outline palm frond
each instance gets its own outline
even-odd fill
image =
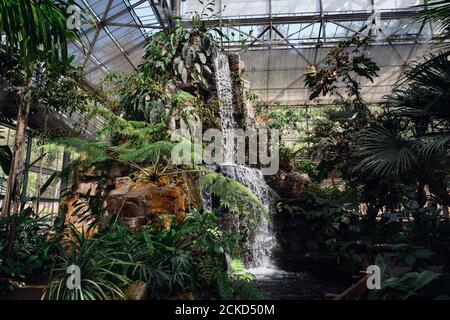
[[[353,170],[365,172],[377,176],[399,176],[409,173],[413,167],[417,164],[417,159],[415,151],[413,147],[413,142],[404,137],[396,130],[382,125],[376,125],[362,131],[353,154],[358,161]]]
[[[437,23],[445,30],[450,30],[450,2],[447,0],[439,0],[437,1],[427,2],[423,4],[416,6],[425,10],[416,16],[417,19],[426,21],[427,22],[432,22]]]
[[[430,159],[438,154],[444,154],[446,150],[446,146],[450,143],[450,132],[445,132],[447,133],[428,134],[418,138],[416,142],[417,148],[420,155],[426,159]]]
[[[450,62],[448,59],[450,53],[442,54],[431,54],[423,61],[418,64],[412,66],[405,72],[403,81],[397,87],[392,94],[386,97],[385,105],[392,111],[401,116],[414,117],[412,118],[427,116],[425,117],[443,118],[450,119],[450,107],[449,103],[450,99]]]
[[[4,43],[7,54],[17,53],[24,68],[26,68],[30,75],[36,61],[45,61],[50,64],[69,61],[68,52],[68,40],[76,37],[81,38],[81,32],[75,29],[70,31],[67,27],[67,21],[70,15],[66,12],[68,5],[76,5],[76,1],[70,0],[65,1],[59,0],[50,0],[46,1],[24,0],[16,1],[8,0],[0,2],[0,32],[3,36],[2,41]]]

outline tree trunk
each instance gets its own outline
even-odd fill
[[[19,94],[20,103],[19,101],[15,140],[7,186],[3,203],[1,215],[5,217],[10,215],[11,203],[13,200],[13,213],[16,214],[20,205],[20,187],[21,175],[23,168],[23,163],[22,156],[28,119],[31,103],[31,97],[32,81],[31,77],[28,73],[25,77],[25,86]]]

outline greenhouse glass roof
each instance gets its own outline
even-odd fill
[[[377,22],[377,38],[367,46],[367,50],[380,67],[380,77],[371,82],[363,82],[364,97],[368,102],[377,103],[390,90],[405,66],[423,53],[428,48],[432,35],[438,32],[430,23],[425,24],[411,18],[421,9],[416,7],[424,0],[219,0],[214,3],[216,15],[205,18],[208,24],[220,26],[229,39],[222,43],[224,50],[241,52],[247,71],[244,78],[250,82],[250,86],[264,101],[300,106],[308,105],[308,93],[303,83],[305,69],[310,64],[320,64],[330,49],[339,41],[368,31],[363,28],[368,23]],[[173,23],[173,16],[181,16],[188,26],[191,12],[202,12],[203,5],[197,0],[76,0],[95,19],[95,25],[83,25],[88,37],[88,44],[72,43],[71,50],[76,56],[76,62],[85,65],[85,80],[94,87],[109,70],[132,72],[138,69],[146,40],[146,35],[170,28]],[[322,98],[317,102],[325,104],[331,103],[330,98]],[[246,45],[242,51],[242,42]]]

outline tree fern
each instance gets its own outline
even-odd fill
[[[221,299],[228,300],[232,299],[236,296],[234,296],[233,287],[228,276],[226,272],[222,271],[219,272],[215,274],[215,278],[218,290],[219,295]]]
[[[230,263],[230,275],[235,293],[244,298],[253,300],[256,299],[262,299],[263,295],[255,283],[255,279],[254,275],[248,272],[245,268],[244,264],[240,258],[233,258]]]
[[[110,155],[108,155],[108,151],[110,147],[109,143],[105,141],[87,141],[81,138],[75,137],[67,137],[63,138],[58,138],[51,141],[57,144],[62,145],[68,148],[72,151],[76,153],[89,159],[89,160],[93,165],[102,163],[112,159]]]
[[[170,157],[174,144],[169,141],[160,141],[147,145],[137,149],[130,149],[119,146],[110,148],[120,154],[117,159],[124,162],[134,162],[138,163],[149,162],[153,165],[157,165],[159,161],[162,157]]]
[[[261,202],[258,198],[250,189],[238,182],[222,175],[222,174],[204,170],[204,175],[199,178],[199,187],[201,192],[206,191],[218,196],[220,200],[220,204],[232,212],[241,215],[245,218],[248,218],[252,224],[256,224],[261,217],[261,214],[267,217],[269,217],[267,208]]]

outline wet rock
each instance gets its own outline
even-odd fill
[[[238,53],[229,53],[228,55],[230,67],[230,70],[234,73],[239,76],[242,76],[245,72],[245,64],[241,57]]]
[[[291,171],[287,171],[280,169],[276,176],[269,179],[270,184],[279,195],[285,198],[295,198],[305,190],[305,188],[311,181],[307,174]]]
[[[174,184],[168,184],[164,186],[159,186],[151,181],[140,181],[134,182],[128,177],[116,178],[116,188],[109,193],[106,198],[107,208],[108,213],[112,215],[118,215],[125,218],[129,218],[144,217],[149,219],[153,219],[159,215],[168,214],[173,216],[181,223],[184,219],[186,208],[186,196],[180,187]]]

